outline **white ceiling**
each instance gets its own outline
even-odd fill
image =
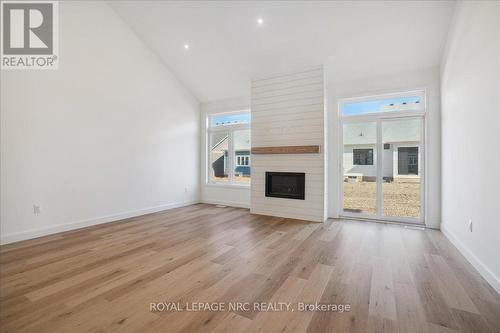
[[[114,1],[109,4],[157,54],[201,102],[250,95],[250,78],[321,64],[326,65],[328,80],[339,81],[395,73],[439,65],[455,3],[450,1],[331,1],[291,1],[216,1],[175,2],[171,1]],[[261,16],[265,23],[258,27],[257,20]],[[189,50],[184,49],[185,42],[189,44]]]

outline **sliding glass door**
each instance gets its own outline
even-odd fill
[[[396,97],[357,102],[350,102],[349,107],[340,110],[349,110],[352,114],[341,114],[341,147],[342,161],[340,180],[341,184],[341,216],[369,218],[392,221],[415,223],[424,223],[424,209],[424,128],[425,110],[418,105],[424,98],[417,94],[412,101],[415,110],[407,107],[409,97]],[[377,111],[358,114],[351,112],[357,109],[362,110],[373,108]],[[407,109],[400,110],[392,105],[399,103]]]
[[[343,212],[374,216],[377,212],[377,193],[376,189],[377,169],[377,123],[373,122],[361,122],[347,123],[343,124],[343,175],[342,179],[343,183]]]
[[[421,137],[422,129],[422,119],[398,119],[394,120],[386,120],[382,121],[382,141],[384,149],[382,192],[382,212],[384,217],[411,218],[419,218],[421,214],[421,201],[422,159],[421,155],[422,147]]]

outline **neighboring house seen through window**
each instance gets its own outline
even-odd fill
[[[229,113],[210,115],[208,119],[208,183],[246,184],[250,184],[250,166],[251,162],[250,155],[250,113],[248,111],[244,112]]]

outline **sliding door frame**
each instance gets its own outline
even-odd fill
[[[426,108],[425,89],[416,91],[391,94],[387,94],[364,97],[345,98],[340,100],[338,105],[339,119],[339,173],[338,177],[339,181],[339,195],[340,203],[339,216],[347,218],[355,218],[375,220],[422,225],[425,224],[426,208],[426,144],[425,140],[426,136]],[[383,150],[382,123],[385,121],[396,121],[406,119],[421,119],[419,151],[420,195],[420,213],[419,217],[385,216],[383,212]],[[344,147],[343,138],[344,124],[355,123],[365,123],[372,122],[376,124],[376,166],[377,170],[376,183],[376,213],[372,214],[348,212],[344,211]],[[396,111],[391,111],[351,116],[342,116],[341,112],[343,104],[347,103],[367,101],[386,98],[401,97],[416,93],[421,97],[423,108],[420,110]]]

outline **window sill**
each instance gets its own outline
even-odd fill
[[[205,185],[208,187],[212,187],[229,188],[248,189],[250,189],[250,185],[245,184],[229,183],[206,183]]]

